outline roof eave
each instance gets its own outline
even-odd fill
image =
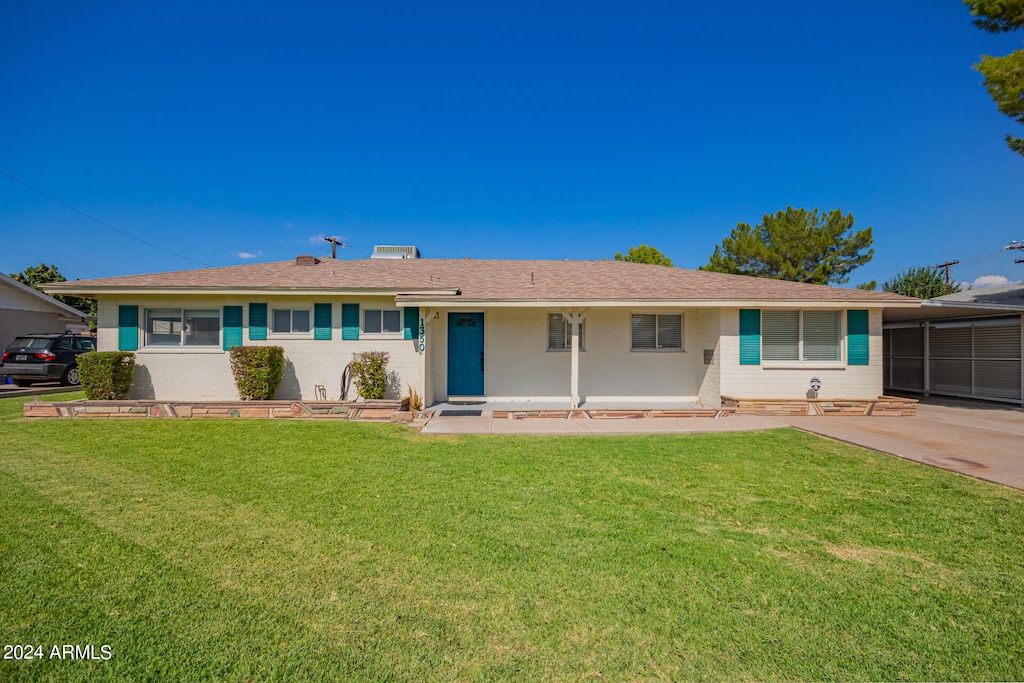
[[[192,295],[225,294],[243,296],[260,296],[273,295],[296,296],[314,296],[328,294],[335,296],[434,296],[457,295],[461,290],[455,289],[421,290],[408,290],[401,288],[358,288],[290,287],[216,287],[122,286],[96,286],[85,288],[60,288],[48,286],[46,289],[55,293],[94,297],[105,295]]]
[[[675,308],[791,308],[795,307],[831,309],[840,308],[919,308],[920,300],[898,301],[889,300],[873,301],[851,299],[821,300],[790,299],[786,300],[745,299],[738,300],[682,299],[624,299],[608,300],[551,298],[547,299],[495,299],[455,297],[439,298],[401,295],[395,298],[397,302],[437,308],[453,307],[485,307],[489,308],[538,307],[562,308],[567,307],[607,308],[633,306]]]

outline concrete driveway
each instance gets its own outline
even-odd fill
[[[840,417],[774,418],[779,425],[788,425],[810,432],[933,466],[1024,490],[1024,409],[990,403],[929,398],[919,403],[917,416],[912,418]]]

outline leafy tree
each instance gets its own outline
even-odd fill
[[[619,252],[615,253],[614,259],[618,261],[623,261],[667,266],[672,267],[673,262],[658,249],[654,247],[643,244],[637,247],[630,247],[625,255]]]
[[[11,278],[43,292],[42,285],[67,281],[55,265],[48,265],[41,263],[37,266],[32,266],[16,274],[10,274]],[[56,299],[83,312],[84,315],[96,316],[96,300],[67,295],[50,295]]]
[[[717,247],[703,270],[819,284],[841,284],[847,281],[849,272],[871,260],[874,250],[870,248],[873,239],[871,226],[853,233],[854,217],[837,209],[825,214],[787,206],[786,210],[764,215],[762,223],[754,227],[741,222]]]
[[[886,282],[882,286],[883,291],[896,293],[916,298],[927,299],[961,291],[961,284],[955,281],[950,282],[949,292],[947,292],[943,276],[938,270],[922,266],[920,267],[912,267],[898,274]]]
[[[877,282],[874,280],[867,282],[858,284],[855,288],[859,290],[872,291],[876,290],[877,286]]]
[[[984,77],[984,85],[1000,111],[1020,123],[1024,123],[1024,50],[1017,50],[1003,57],[983,55],[975,67]],[[1024,27],[1024,0],[964,0],[974,18],[974,25],[991,33],[1011,32]],[[1005,139],[1012,150],[1024,155],[1024,139],[1007,134]]]

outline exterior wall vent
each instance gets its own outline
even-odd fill
[[[398,259],[413,258],[420,259],[420,253],[417,247],[411,246],[375,245],[372,253],[371,258],[394,258]]]

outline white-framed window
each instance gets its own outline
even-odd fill
[[[832,311],[762,310],[762,360],[767,361],[814,361],[837,362],[842,361],[842,317],[840,311]]]
[[[548,341],[547,350],[554,351],[572,350],[572,323],[560,313],[548,313],[547,337]],[[580,322],[579,331],[579,347],[581,351],[585,350],[585,320]]]
[[[215,347],[220,345],[220,333],[221,323],[219,310],[186,309],[178,308],[155,308],[146,310],[145,346]]]
[[[272,314],[272,323],[271,332],[278,334],[308,334],[311,329],[311,316],[310,309],[273,309]]]
[[[631,317],[631,350],[682,350],[682,314],[639,314],[633,313]]]
[[[401,311],[396,309],[364,309],[363,321],[364,321],[363,331],[368,334],[401,333],[402,329]]]

